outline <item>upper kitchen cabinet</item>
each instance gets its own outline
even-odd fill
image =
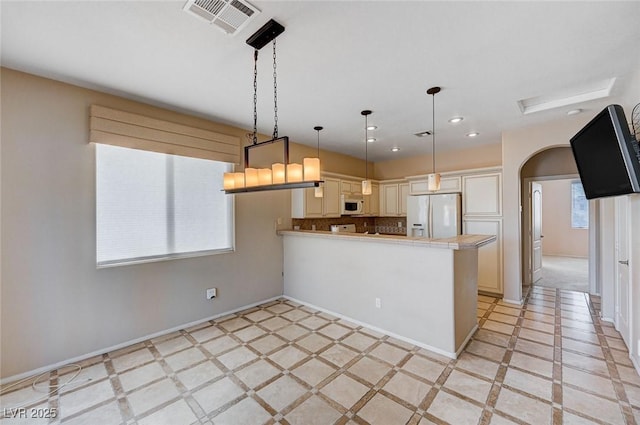
[[[409,183],[386,183],[380,185],[379,189],[380,193],[380,209],[379,216],[406,216],[407,210],[407,197],[409,194]]]
[[[440,189],[436,191],[428,191],[428,183],[426,179],[413,180],[409,181],[409,195],[415,195],[439,193],[448,193],[461,192],[461,176],[454,176],[450,177],[442,176],[441,179]]]
[[[323,186],[323,198],[316,198],[314,188],[296,189],[291,189],[291,210],[292,218],[309,218],[340,217],[340,180],[332,178],[324,178]]]
[[[341,213],[341,197],[340,180],[338,179],[325,177],[323,185],[324,186],[323,207],[323,217],[340,217]]]
[[[463,198],[463,214],[467,216],[501,216],[502,212],[502,205],[501,198],[502,194],[501,183],[501,172],[494,172],[485,174],[469,175],[462,176]]]
[[[358,195],[362,195],[362,185],[361,181],[340,180],[341,193],[347,195],[351,194]]]
[[[372,183],[371,188],[372,186],[372,191],[371,195],[364,195],[364,211],[365,215],[375,216],[379,216],[380,198],[380,190],[378,184]]]

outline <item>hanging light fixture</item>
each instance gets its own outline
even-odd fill
[[[372,187],[371,182],[368,178],[368,128],[369,130],[368,121],[368,116],[373,112],[370,110],[364,110],[360,112],[365,118],[365,139],[364,137],[365,145],[365,178],[362,182],[362,195],[371,195],[372,191]]]
[[[317,168],[318,172],[317,176],[317,180],[320,180],[320,131],[324,128],[321,126],[315,126],[314,129],[317,133]],[[323,198],[323,185],[315,186],[314,195],[317,198]],[[305,164],[305,173],[306,171],[306,162]]]
[[[254,49],[254,77],[253,84],[254,88],[253,105],[253,133],[250,134],[252,143],[244,147],[244,173],[224,173],[224,189],[226,194],[272,190],[313,187],[318,188],[322,182],[319,173],[320,167],[319,158],[303,158],[303,164],[289,162],[289,140],[287,136],[279,137],[278,133],[277,96],[277,88],[276,37],[284,31],[284,27],[272,19],[245,41]],[[273,42],[274,118],[273,139],[258,143],[257,138],[257,67],[258,51],[270,42]],[[283,143],[283,160],[272,164],[270,168],[251,168],[249,156],[252,149],[267,146],[276,143]]]
[[[435,95],[441,91],[441,87],[432,87],[427,90],[427,94],[432,95],[432,122],[433,120],[432,129],[432,173],[428,175],[428,190],[432,191],[436,191],[440,189],[440,183],[441,177],[439,173],[436,173],[435,160],[436,155],[435,146]]]

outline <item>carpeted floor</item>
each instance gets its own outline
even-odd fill
[[[543,256],[542,265],[542,278],[535,282],[534,285],[539,286],[584,292],[589,292],[588,273],[588,259],[584,258],[579,258],[555,256]]]

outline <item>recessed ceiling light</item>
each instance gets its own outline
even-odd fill
[[[471,132],[466,135],[468,137],[476,137],[480,134],[477,132]]]
[[[374,142],[377,140],[374,138],[369,138],[368,137],[367,142],[372,143],[370,142]]]
[[[377,128],[377,126],[373,125],[369,126],[368,125],[367,130],[376,130]]]
[[[578,108],[576,109],[568,110],[567,115],[574,115],[578,114],[582,112],[582,109]]]
[[[424,132],[415,133],[414,135],[418,137],[426,137],[431,135],[432,134],[431,131],[422,131]]]
[[[397,152],[400,151],[400,148],[398,147],[395,147],[391,148],[392,153],[393,152]]]
[[[451,123],[458,123],[460,122],[465,118],[461,117],[452,117],[452,118],[448,120]]]

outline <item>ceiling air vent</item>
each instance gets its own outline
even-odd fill
[[[188,0],[183,9],[201,19],[213,24],[226,33],[233,35],[243,28],[252,18],[260,12],[256,7],[243,0]]]

